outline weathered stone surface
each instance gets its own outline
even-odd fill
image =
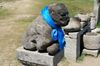
[[[100,49],[100,34],[94,33],[87,33],[87,34],[83,36],[84,46],[86,49]]]
[[[40,66],[56,66],[59,62],[64,56],[64,48],[60,53],[59,51],[56,55],[52,56],[48,55],[48,53],[40,53],[37,51],[31,51],[23,49],[23,47],[18,47],[20,48],[16,49],[16,57],[22,64],[26,65],[35,66],[33,65]]]
[[[91,24],[90,26],[92,30],[96,28],[95,26],[97,25],[96,18],[91,18],[91,22],[90,20]]]
[[[80,32],[70,32],[68,33],[70,38],[75,39],[77,39],[78,33]]]
[[[82,38],[83,34],[87,32],[88,31],[90,31],[90,26],[89,28],[90,25],[88,23],[88,25],[84,27],[85,28],[81,30],[77,33],[76,31],[76,33],[72,33],[73,35],[73,37],[75,37],[73,40],[73,38],[66,38],[65,36],[66,46],[64,49],[64,56],[68,59],[75,61],[77,61],[77,60],[80,55],[81,49],[82,48],[83,48],[82,40],[83,42]],[[76,37],[77,36],[77,39]],[[75,34],[75,36],[74,35]],[[81,48],[80,48],[80,47],[81,47]]]
[[[90,18],[95,18],[95,14],[94,13],[90,13]]]
[[[95,3],[94,9],[94,13],[96,17],[96,22],[97,24],[100,20],[100,3],[96,4]]]
[[[42,16],[41,13],[37,16],[37,17],[28,27],[24,33],[22,37],[21,42],[24,48],[28,50],[36,50],[37,48],[38,51],[42,51],[47,50],[47,46],[48,48],[49,46],[54,44],[52,43],[56,43],[52,40],[51,34],[51,31],[54,29],[52,27],[48,25]],[[54,5],[50,5],[48,8],[48,10],[51,16],[54,21],[54,23],[58,26],[64,26],[68,24],[69,19],[68,15],[68,11],[64,5],[62,4],[52,4]],[[54,49],[56,50],[52,50],[56,52],[58,49]],[[54,54],[56,54],[55,52]]]
[[[51,55],[53,55],[59,51],[59,47],[58,43],[54,43],[54,44],[50,46],[47,48],[47,52]],[[54,51],[55,50],[57,51]]]
[[[77,37],[81,35],[88,30],[90,33],[90,29],[88,24],[87,26],[86,26],[82,29],[80,31],[74,32],[67,32],[68,36],[73,39],[77,39]],[[66,34],[65,33],[65,35],[66,35]]]
[[[52,4],[54,5],[50,5],[48,9],[50,14],[50,15],[54,21],[57,26],[66,26],[68,24],[70,17],[69,19],[68,13],[69,13],[64,4]]]
[[[97,57],[99,52],[99,50],[93,50],[83,49],[83,53],[89,54],[94,56]]]
[[[94,6],[99,3],[100,3],[100,0],[94,0]]]
[[[88,21],[90,18],[89,14],[81,13],[80,13],[76,16],[79,16],[77,17],[81,19],[81,22],[88,22]]]
[[[87,22],[80,22],[81,26],[81,30],[82,29],[89,23]]]
[[[63,27],[63,29],[66,33],[67,32],[79,31],[81,28],[80,20],[76,17],[72,17],[74,18],[70,18],[70,20],[67,26]]]
[[[64,55],[66,58],[67,59],[75,61],[77,61],[77,58],[80,56],[76,54],[81,51],[79,50],[76,50],[79,48],[80,50],[80,47],[81,46],[77,46],[77,39],[75,39],[65,38],[66,43],[66,47],[64,49],[65,51],[64,52],[65,54]]]

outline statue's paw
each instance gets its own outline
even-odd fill
[[[45,51],[47,47],[47,45],[41,44],[37,44],[36,48],[37,48],[38,51]]]
[[[55,43],[53,44],[47,48],[47,52],[51,55],[56,55],[54,54],[58,53],[59,49],[58,43]]]
[[[24,49],[34,51],[36,50],[36,45],[35,44],[31,42],[32,43],[28,43],[24,45]]]

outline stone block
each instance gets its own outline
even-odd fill
[[[82,31],[77,32],[69,33],[69,36],[72,38],[66,38],[65,36],[66,46],[64,49],[64,56],[67,57],[65,58],[73,61],[77,61],[77,60],[80,55],[80,52],[83,50],[80,48],[83,48],[83,45],[82,42],[83,44],[82,40],[83,42],[82,38],[84,37],[82,37],[84,33],[91,31],[90,30],[90,26],[89,28],[90,25],[90,24],[86,26],[85,25],[84,29],[80,30]]]
[[[83,49],[83,53],[89,54],[94,56],[97,57],[99,52],[99,50],[93,50]]]
[[[70,32],[68,33],[70,38],[75,39],[76,39],[79,32]]]
[[[90,32],[91,31],[89,26],[91,25],[89,23],[88,25],[84,27],[84,28],[79,31],[75,32],[68,32],[68,36],[73,39],[78,39],[76,38],[81,36],[79,35],[81,35],[87,31],[88,32]]]
[[[29,65],[30,66],[56,66],[64,56],[64,49],[60,52],[53,56],[48,55],[48,53],[40,53],[37,51],[31,51],[23,49],[23,47],[19,47],[18,50],[17,48],[15,52],[17,60],[23,64],[27,66]]]
[[[64,52],[65,54],[63,55],[67,58],[66,59],[74,60],[72,61],[77,61],[77,60],[80,55],[80,47],[81,46],[77,45],[77,39],[65,38],[66,43],[66,47],[64,49],[65,51]]]

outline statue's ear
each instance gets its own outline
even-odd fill
[[[59,20],[63,17],[61,16],[57,13],[55,12],[53,12],[50,14],[52,18],[55,22],[59,22]]]

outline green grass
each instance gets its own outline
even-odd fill
[[[100,34],[100,31],[96,32],[99,34]]]
[[[2,2],[13,2],[17,0],[0,0],[0,4]]]
[[[80,57],[79,57],[77,62],[85,61],[84,60],[84,58],[86,54],[84,53],[82,53]]]
[[[61,61],[62,65],[60,65],[60,66],[64,65],[62,66],[69,66],[70,63],[68,61],[64,56]]]
[[[82,53],[80,57],[79,57],[77,62],[79,63],[83,61],[84,61],[85,56],[89,56],[94,57],[94,56],[90,54]]]
[[[40,6],[40,9],[43,9],[44,7],[54,3],[63,3],[67,8],[69,12],[69,16],[72,17],[73,17],[78,13],[89,13],[93,12],[93,10],[94,0],[36,0],[41,2],[43,3],[40,4],[39,8]],[[43,1],[44,2],[42,2],[42,1]],[[43,4],[43,5],[42,6],[42,4]]]
[[[63,57],[61,61],[65,61],[66,59],[66,57]]]
[[[95,26],[98,28],[100,28],[100,22],[97,22],[99,23]]]

